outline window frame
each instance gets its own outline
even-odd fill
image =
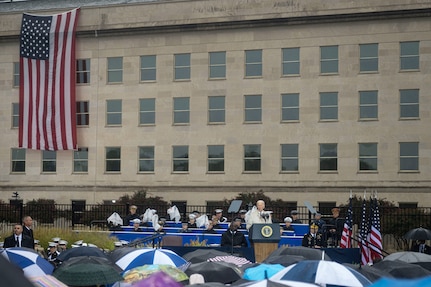
[[[327,46],[321,46],[320,49],[320,74],[323,75],[331,75],[338,74],[339,72],[339,46],[337,45],[331,45]],[[336,52],[336,56],[337,57],[333,58],[328,55],[329,56],[325,56],[322,54],[327,53],[334,53],[332,52]],[[336,51],[330,51],[331,48],[336,48]],[[337,64],[332,68],[331,69],[331,64]]]
[[[173,100],[173,125],[190,125],[190,97],[174,97]],[[179,121],[178,117],[182,118],[183,116],[185,120]],[[181,100],[187,101],[188,102],[184,103],[179,102]],[[184,109],[181,109],[183,105],[188,106]]]
[[[299,122],[300,118],[300,94],[298,93],[285,93],[281,94],[281,123],[295,122]],[[285,116],[290,118],[285,119]],[[293,117],[290,115],[294,115]],[[293,100],[290,99],[292,98]]]
[[[12,87],[14,88],[18,88],[20,85],[20,62],[13,62],[13,78]]]
[[[225,146],[223,145],[207,145],[207,173],[224,173],[225,171]],[[213,148],[215,149],[220,148],[221,148],[221,157],[217,155],[219,155],[220,154],[215,154],[216,151],[213,152],[209,150]],[[217,165],[222,165],[222,169],[214,169],[210,167],[214,166],[219,166]],[[214,156],[211,155],[214,154]]]
[[[56,173],[57,155],[56,151],[42,150],[41,157],[42,155],[42,163],[41,167],[42,169],[42,173]],[[51,166],[50,170],[48,167],[50,167]]]
[[[262,123],[262,116],[263,111],[262,106],[262,95],[254,94],[256,95],[244,95],[244,123],[247,124],[251,124]],[[253,106],[254,102],[256,102],[252,99],[258,99],[259,105]]]
[[[87,127],[91,124],[89,122],[90,116],[90,102],[88,101],[76,101],[76,126],[79,127]],[[83,111],[81,110],[84,109]]]
[[[191,79],[191,53],[180,53],[178,54],[174,54],[174,72],[173,70],[174,77],[174,81],[190,81]],[[179,77],[180,73],[181,72],[185,73],[184,77]],[[181,63],[181,65],[179,64],[180,60],[186,60],[184,64]],[[186,57],[187,55],[187,58],[182,59],[178,58],[183,56]]]
[[[73,169],[72,169],[74,174],[88,174],[88,159],[89,151],[88,147],[79,147],[78,149],[73,151]]]
[[[400,42],[400,71],[416,71],[420,70],[420,41],[402,41],[404,42]],[[405,50],[412,49],[412,47],[408,47],[403,45],[415,44],[414,43],[418,46],[413,48],[418,51],[416,52],[418,53],[410,53],[409,51],[405,51]],[[414,66],[415,67],[410,67],[410,66]]]
[[[25,174],[26,170],[26,149],[20,148],[11,148],[11,165],[10,169],[12,174]],[[16,169],[21,169],[19,170]]]
[[[20,111],[20,108],[19,103],[12,103],[11,120],[11,128],[14,129],[19,128],[20,119],[19,115]]]
[[[209,52],[208,55],[208,78],[211,80],[221,80],[226,79],[226,51],[219,51],[215,52]],[[214,70],[222,70],[221,74],[223,74],[223,76],[212,76]],[[222,55],[223,53],[223,59],[224,60],[219,63],[218,64],[218,59],[213,59],[214,57],[218,55]],[[217,62],[215,64],[213,60]],[[220,72],[214,72],[217,74]]]
[[[358,170],[359,172],[364,173],[377,172],[378,170],[378,143],[376,142],[365,142],[363,143],[358,143]],[[368,168],[370,169],[363,168],[364,165],[368,165],[372,166],[373,164],[369,165],[371,161],[375,161],[374,166],[375,164],[375,168]],[[366,147],[371,146],[368,148]],[[371,147],[372,144],[373,147]]]
[[[283,144],[280,144],[280,159],[281,163],[280,168],[281,173],[298,173],[299,171],[299,144],[297,143],[287,143]],[[286,166],[292,166],[292,164],[286,164],[285,166],[284,162],[291,162],[296,163],[296,168],[283,168]],[[291,152],[292,150],[288,148],[291,147],[295,147],[296,151],[295,149],[292,154]],[[287,150],[283,149],[285,148],[289,149]],[[287,153],[284,152],[286,151]]]
[[[189,158],[190,160],[189,151],[189,146],[187,145],[176,145],[172,146],[172,173],[189,173],[189,168],[190,170],[189,163]],[[181,170],[182,169],[177,169],[179,163],[184,164],[185,169]],[[181,149],[185,149],[186,150],[181,150]]]
[[[358,114],[360,122],[361,121],[373,121],[378,120],[379,107],[378,104],[378,91],[376,90],[370,90],[366,91],[360,91],[358,92],[359,96],[359,110]],[[372,110],[370,109],[375,108],[375,117],[363,117],[362,114],[368,113],[364,110]],[[371,97],[375,97],[372,100]],[[369,111],[368,114],[372,114]]]
[[[319,95],[319,121],[324,122],[332,122],[337,121],[339,120],[338,113],[338,108],[339,110],[338,103],[338,92],[320,92]],[[325,112],[329,112],[328,114],[335,109],[335,117],[327,117],[323,118],[323,115],[327,113]],[[336,103],[329,103],[327,104],[322,102],[327,101],[332,102],[333,99],[329,98],[330,97],[335,97]]]
[[[106,102],[106,120],[105,125],[108,127],[117,127],[122,126],[122,100],[120,99],[107,99]],[[115,106],[110,106],[110,104],[116,104],[115,103],[120,104],[119,109],[120,110],[110,110],[110,108],[115,108]],[[119,122],[115,120],[118,116],[119,114]]]
[[[338,172],[338,144],[336,143],[320,143],[319,146],[319,173],[329,173]],[[324,156],[322,152],[324,151],[321,149],[326,149],[331,151],[329,152],[335,152],[335,155],[330,155]],[[332,161],[328,163],[328,168],[323,168],[323,164],[328,161]],[[331,148],[331,146],[335,147],[336,148]],[[335,168],[333,166],[335,163]],[[335,160],[335,162],[331,162]]]
[[[138,116],[139,122],[139,126],[154,126],[156,123],[156,98],[140,98],[139,101],[139,118]],[[143,117],[145,119],[148,114],[151,118],[151,120],[149,120],[143,121]],[[151,103],[151,105],[146,105],[145,101],[146,102]]]
[[[263,76],[263,50],[261,49],[253,49],[251,50],[245,50],[244,53],[244,77],[247,78],[262,78]],[[252,58],[256,58],[260,58],[261,59],[256,59],[256,61]],[[258,53],[260,54],[253,55],[253,53]],[[256,69],[258,69],[254,72],[251,72],[255,70]]]
[[[359,69],[360,73],[377,73],[379,70],[379,44],[377,43],[369,43],[365,44],[359,44]],[[363,69],[364,66],[369,66],[369,65],[377,67],[374,69]],[[374,49],[375,47],[376,51],[371,51],[371,49]],[[368,51],[364,51],[364,50],[368,48]]]
[[[109,146],[105,147],[105,173],[121,173],[121,147],[117,146]],[[117,153],[118,157],[107,157],[112,150],[113,153]],[[114,169],[117,165],[118,168]],[[113,167],[110,167],[112,163]],[[108,169],[109,166],[109,171]]]
[[[156,82],[157,80],[157,55],[141,55],[140,58],[140,82]],[[149,59],[151,63],[146,62],[145,59]],[[147,78],[146,79],[146,74],[148,74]],[[154,61],[154,65],[150,65],[153,63]]]
[[[300,54],[300,48],[298,47],[290,47],[288,48],[283,48],[281,49],[282,55],[282,65],[281,69],[282,73],[282,76],[286,77],[291,76],[300,76],[301,71]],[[298,71],[294,73],[285,72],[292,66],[295,66],[292,70]],[[291,58],[288,56],[292,55],[292,57]]]
[[[81,85],[90,84],[91,80],[91,59],[89,58],[85,58],[81,59],[76,59],[76,84]],[[83,81],[82,82],[79,80],[83,79]],[[87,67],[88,64],[88,69]]]
[[[139,146],[138,149],[138,173],[154,173],[155,171],[155,146]],[[146,169],[142,169],[142,163],[143,164],[152,168]],[[145,149],[149,150],[147,151],[143,150]],[[150,163],[151,164],[146,164],[146,163]]]
[[[419,158],[419,142],[400,142],[399,145],[399,171],[400,173],[419,172]],[[409,154],[412,152],[408,151],[403,151],[403,146],[407,147],[407,145],[412,145],[415,144],[416,146],[415,148],[417,152],[416,154]],[[413,163],[417,166],[416,167],[415,169],[407,168],[402,167],[406,165],[410,165],[414,162],[411,161],[416,161]],[[404,163],[402,162],[409,161],[411,162]]]
[[[262,165],[262,161],[261,144],[244,144],[243,147],[243,173],[261,173]],[[252,153],[254,148],[258,148],[258,156],[250,156],[249,153]],[[256,165],[256,167],[252,169],[253,166]]]
[[[224,96],[218,95],[220,96],[208,96],[208,124],[212,125],[219,124],[225,124],[226,122],[226,97]],[[217,100],[218,102],[218,99],[222,99],[223,103],[222,104],[223,107],[219,107],[219,103],[214,102],[211,100]],[[221,118],[224,120],[220,121],[216,121],[210,120],[213,118]]]
[[[124,66],[123,57],[108,57],[107,60],[107,84],[119,84],[123,83],[123,72]],[[117,63],[111,62],[109,61],[114,61],[118,59],[121,63],[121,68],[116,66]],[[118,77],[119,79],[120,80],[111,79],[111,77],[115,77],[114,78]]]
[[[412,119],[416,120],[420,118],[420,93],[419,89],[400,89],[399,92],[399,104],[400,102],[399,111],[399,116],[400,120],[407,120]],[[416,97],[417,101],[411,101],[412,97]],[[410,114],[412,115],[407,115]]]

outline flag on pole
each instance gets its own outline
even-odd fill
[[[352,219],[353,215],[352,204],[352,194],[350,194],[349,205],[348,210],[341,237],[340,246],[342,248],[351,248],[352,227]]]
[[[368,225],[369,223],[367,219],[366,201],[364,196],[363,202],[362,205],[362,215],[360,228],[359,239],[359,245],[361,253],[361,264],[363,265],[367,265],[370,261],[370,254],[368,245],[367,241],[368,231]]]
[[[40,150],[71,150],[77,148],[76,132],[75,73],[75,34],[79,10],[79,8],[65,13],[47,16],[24,14],[22,20],[20,38],[20,96],[19,105],[20,109],[19,118],[19,147]]]
[[[371,221],[370,236],[370,250],[371,260],[380,259],[383,257],[382,254],[382,236],[380,230],[380,217],[377,197],[375,196],[372,201],[371,205],[372,215]]]

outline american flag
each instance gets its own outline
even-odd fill
[[[79,9],[74,10],[60,14],[45,16],[23,14],[20,38],[20,100],[19,105],[20,109],[19,124],[19,147],[40,150],[68,150],[77,148],[76,132],[75,97],[75,32]]]
[[[360,228],[359,239],[359,245],[361,253],[361,264],[363,265],[367,265],[370,261],[370,253],[367,241],[369,222],[367,219],[366,201],[364,197],[362,205],[362,216]]]
[[[380,230],[380,216],[379,211],[378,202],[376,198],[375,197],[372,201],[371,205],[372,215],[371,219],[370,242],[370,250],[371,258],[372,260],[377,259],[381,259],[382,257],[382,236]]]
[[[344,225],[341,237],[340,246],[342,248],[351,248],[352,227],[352,219],[353,215],[352,204],[352,196],[350,196],[349,203],[348,211]]]

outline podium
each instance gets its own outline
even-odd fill
[[[254,249],[255,257],[256,262],[261,262],[268,257],[269,253],[270,254],[278,248],[278,244],[280,240],[280,225],[277,223],[264,224],[260,223],[258,224],[254,224],[250,227],[249,232],[249,240],[251,244]]]

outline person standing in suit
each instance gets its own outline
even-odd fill
[[[224,246],[243,247],[247,247],[248,245],[245,236],[242,232],[238,231],[238,229],[241,224],[241,221],[238,217],[238,219],[231,222],[230,226],[227,231],[226,231],[222,234],[220,246]]]
[[[34,247],[34,241],[29,237],[23,234],[23,226],[19,224],[15,224],[13,234],[10,236],[5,238],[3,247],[5,248],[14,247],[24,247],[33,249]]]
[[[34,236],[32,227],[33,221],[31,216],[25,216],[23,219],[23,234],[29,237],[34,241]]]

